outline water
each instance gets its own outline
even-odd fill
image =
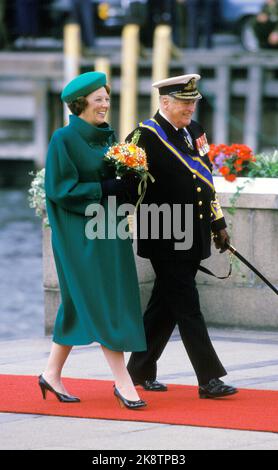
[[[34,215],[34,210],[29,207],[27,199],[28,188],[8,189],[0,189],[0,317],[0,340],[35,337],[42,336],[44,332],[43,274],[42,265],[42,243],[41,220]]]

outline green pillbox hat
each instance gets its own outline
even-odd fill
[[[98,89],[106,85],[106,75],[101,72],[87,72],[82,74],[81,74],[69,82],[64,88],[61,95],[61,98],[64,102],[69,103],[76,99],[80,97],[85,96]]]

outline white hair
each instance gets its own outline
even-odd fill
[[[167,98],[169,100],[173,101],[176,99],[172,96],[168,95],[160,95],[159,98],[159,104],[160,108],[163,107],[164,107],[164,99]]]

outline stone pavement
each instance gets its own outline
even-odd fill
[[[230,430],[151,423],[84,419],[33,415],[0,413],[0,449],[49,450],[55,449],[64,450],[173,450],[278,450],[278,435],[274,433]],[[209,328],[210,334],[217,352],[228,371],[226,382],[241,388],[250,388],[278,390],[278,332],[274,331],[269,332],[249,330]],[[0,342],[0,374],[16,374],[39,375],[45,366],[51,342],[51,338],[37,338],[29,340],[15,340]],[[158,365],[159,379],[167,383],[174,383],[196,385],[196,379],[191,365],[184,351],[178,332],[175,331]],[[99,346],[95,344],[90,346],[74,347],[64,369],[64,376],[103,379],[111,379],[111,374]]]

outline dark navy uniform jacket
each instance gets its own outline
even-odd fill
[[[137,215],[138,237],[138,255],[144,258],[155,256],[166,258],[174,256],[183,257],[187,259],[201,260],[209,257],[211,253],[211,233],[227,227],[220,206],[216,218],[211,209],[211,202],[215,200],[215,192],[201,179],[190,171],[165,145],[152,131],[144,127],[137,127],[140,131],[140,137],[137,144],[146,151],[149,171],[155,179],[154,184],[149,180],[143,204],[168,204],[173,211],[174,204],[181,204],[181,230],[186,232],[188,225],[191,221],[185,217],[184,204],[193,204],[193,243],[191,249],[181,250],[175,250],[175,242],[181,242],[175,235],[172,227],[170,239],[163,239],[163,231],[161,223],[158,239],[151,239],[151,227],[149,223],[149,231],[147,239],[140,237],[140,207]],[[190,148],[182,135],[166,120],[158,113],[153,117],[162,128],[173,145],[190,156],[200,156],[197,149],[196,140],[205,133],[202,127],[193,120],[187,128],[192,138],[194,149]],[[211,170],[211,165],[207,155],[201,157]],[[125,140],[131,141],[134,131]]]

